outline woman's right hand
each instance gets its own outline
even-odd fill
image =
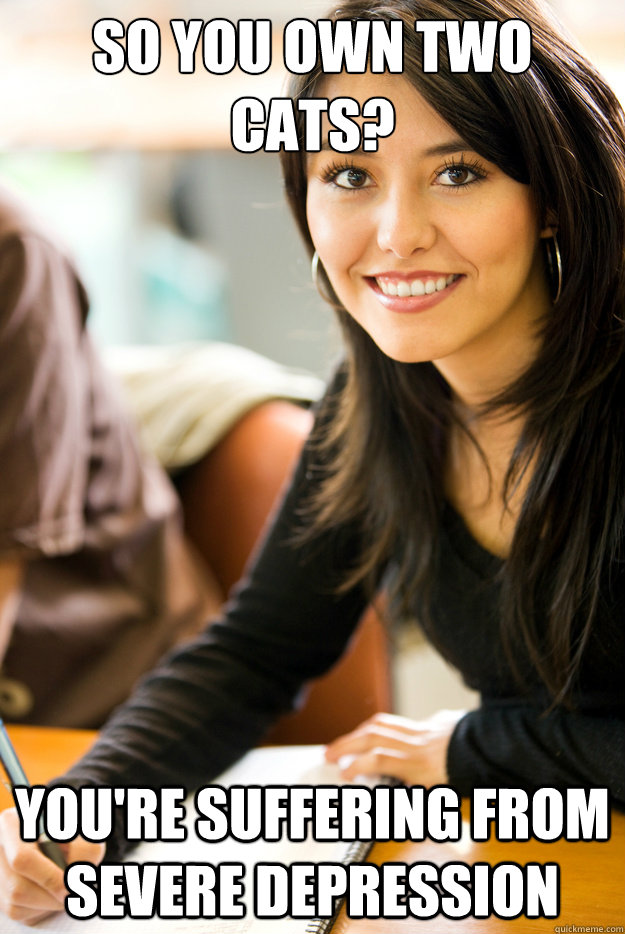
[[[42,853],[36,843],[21,840],[19,819],[15,809],[11,808],[0,813],[0,909],[12,919],[29,925],[33,925],[50,914],[64,909],[64,901],[67,894],[63,871]],[[104,844],[91,843],[81,838],[77,838],[70,843],[61,845],[68,862],[87,862],[98,865],[104,857]]]

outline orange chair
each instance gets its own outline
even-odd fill
[[[311,413],[288,402],[272,401],[261,405],[249,412],[205,458],[187,470],[177,483],[181,498],[188,536],[213,570],[225,594],[239,578],[248,558],[291,470],[312,424]],[[328,674],[314,682],[301,709],[283,719],[266,738],[271,743],[325,743],[350,730],[378,711],[391,709],[390,669],[386,630],[375,606],[365,613],[347,652]]]

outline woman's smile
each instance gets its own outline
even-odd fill
[[[458,274],[429,271],[420,271],[415,273],[384,273],[365,278],[381,303],[388,309],[401,313],[416,313],[430,308],[440,300],[447,297],[452,286],[459,282],[461,278]]]

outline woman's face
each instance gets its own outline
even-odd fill
[[[457,392],[473,392],[476,383],[494,392],[525,366],[536,352],[537,323],[551,305],[539,250],[540,229],[529,189],[474,152],[401,76],[341,75],[325,78],[321,91],[326,98],[353,97],[362,103],[371,97],[384,96],[393,101],[397,122],[392,136],[380,140],[377,152],[359,151],[346,155],[327,149],[308,155],[307,218],[312,239],[339,300],[385,354],[401,362],[433,361]]]

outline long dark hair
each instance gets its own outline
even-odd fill
[[[619,102],[592,65],[577,52],[556,22],[528,0],[349,0],[329,16],[334,19],[391,18],[404,20],[404,76],[476,152],[531,189],[541,221],[556,217],[564,277],[561,293],[544,324],[539,355],[522,375],[487,407],[524,414],[524,426],[509,465],[504,488],[505,499],[530,462],[531,475],[501,578],[501,633],[512,663],[517,647],[523,644],[554,702],[570,702],[603,589],[621,552],[625,514],[625,388],[623,379],[625,286],[625,127]],[[342,586],[369,579],[393,556],[398,558],[397,589],[407,603],[415,602],[427,628],[429,591],[444,495],[442,480],[450,427],[462,425],[445,381],[431,363],[403,364],[386,357],[340,304],[325,279],[346,339],[345,386],[334,406],[329,431],[318,441],[329,464],[325,481],[312,506],[311,536],[342,522],[359,522],[368,544]],[[451,72],[441,43],[438,74],[423,73],[420,36],[414,29],[415,19],[526,21],[532,29],[532,64],[524,74],[507,74],[497,63],[492,74]],[[305,242],[313,249],[306,221],[306,155],[302,153],[282,153],[286,192]],[[292,82],[292,97],[313,97],[324,75],[318,70]]]

